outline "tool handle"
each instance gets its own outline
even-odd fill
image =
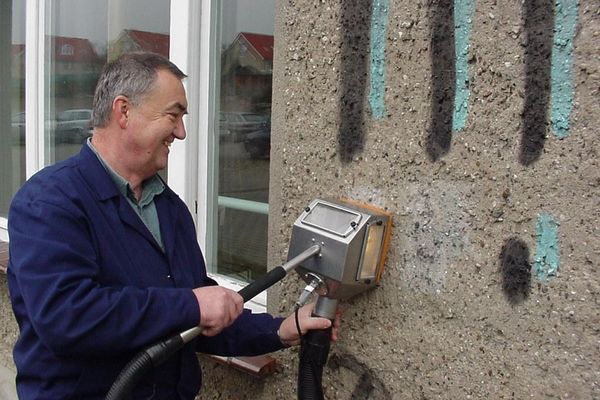
[[[156,344],[138,353],[123,369],[113,384],[105,399],[106,400],[118,400],[129,399],[131,393],[141,379],[148,371],[164,362],[172,355],[178,351],[188,342],[193,338],[201,334],[201,330],[197,327],[173,336],[165,341]],[[285,277],[287,272],[282,266],[278,266],[237,292],[242,296],[244,303],[251,299],[261,292],[267,289]]]
[[[238,292],[242,297],[245,303],[257,295],[261,292],[267,289],[285,277],[287,272],[281,265],[272,269],[266,274],[260,277],[243,288]]]

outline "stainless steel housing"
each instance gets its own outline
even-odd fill
[[[353,204],[328,200],[314,199],[296,220],[293,226],[288,256],[288,261],[315,244],[320,246],[320,253],[303,261],[295,270],[308,282],[310,278],[306,274],[311,273],[319,275],[325,282],[327,297],[342,300],[347,299],[375,286],[378,282],[383,265],[380,261],[385,250],[384,241],[391,222],[389,214],[381,213]]]

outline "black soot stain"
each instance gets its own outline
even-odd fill
[[[505,295],[509,302],[513,305],[517,305],[522,303],[528,298],[531,285],[531,265],[529,261],[529,250],[526,244],[520,239],[516,237],[512,237],[507,240],[503,246],[499,257],[500,261],[500,270],[502,278],[502,288]]]
[[[519,161],[522,165],[529,166],[539,159],[543,151],[546,137],[549,129],[548,112],[550,104],[551,88],[551,60],[553,41],[554,17],[554,0],[523,0],[523,27],[526,37],[524,67],[525,79],[524,86],[525,96],[522,114],[522,132]]]
[[[454,4],[452,0],[439,0],[430,2],[429,9],[432,28],[431,35],[431,66],[432,70],[431,85],[431,103],[430,108],[431,112],[429,132],[426,141],[426,151],[431,161],[436,161],[449,152],[451,147],[454,104],[456,88],[456,60],[455,51]]]
[[[370,31],[372,11],[372,0],[342,0],[341,13],[342,40],[341,60],[341,94],[339,110],[340,118],[340,125],[338,135],[338,148],[342,162],[351,162],[354,155],[364,150],[365,140],[365,119],[364,115],[366,94],[369,80],[370,46]]]

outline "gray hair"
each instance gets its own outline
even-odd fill
[[[105,127],[109,123],[113,100],[120,95],[126,96],[132,104],[137,105],[151,89],[156,79],[158,70],[167,70],[180,79],[187,77],[178,67],[166,58],[158,54],[149,52],[134,52],[124,54],[105,65],[101,73],[95,90],[93,102],[92,127]]]

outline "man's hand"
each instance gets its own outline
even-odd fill
[[[329,328],[332,324],[331,320],[324,318],[311,316],[314,308],[314,303],[306,305],[299,309],[298,314],[298,320],[302,336],[309,330],[317,330]],[[294,312],[283,321],[278,332],[280,339],[285,345],[291,346],[300,344],[300,336],[296,325]],[[333,324],[332,336],[331,340],[336,341],[338,337],[338,330],[340,325],[341,313],[338,308]]]
[[[205,336],[213,336],[218,334],[225,328],[232,324],[243,311],[243,298],[235,291],[225,288],[217,286],[200,287],[193,290],[199,305],[200,311],[200,323],[201,333]]]

